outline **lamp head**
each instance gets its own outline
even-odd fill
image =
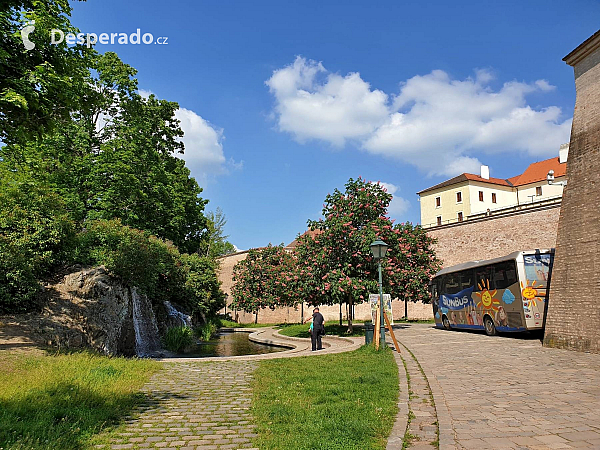
[[[383,241],[379,239],[370,244],[370,249],[372,254],[376,260],[380,259],[385,258],[387,251],[387,250],[389,246]]]
[[[552,183],[554,180],[554,170],[550,169],[547,175],[547,180],[548,184],[552,184]]]

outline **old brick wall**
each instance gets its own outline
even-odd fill
[[[564,59],[567,63],[574,66],[576,91],[576,100],[571,135],[567,172],[568,184],[564,192],[558,231],[557,247],[549,300],[544,341],[544,345],[569,348],[581,351],[600,352],[600,309],[597,304],[600,287],[600,209],[598,205],[600,190],[600,36],[599,32]]]
[[[500,216],[492,216],[487,218],[463,222],[462,224],[450,225],[428,230],[428,235],[438,240],[435,247],[437,255],[443,262],[444,267],[450,266],[474,260],[484,260],[504,256],[514,251],[538,248],[542,249],[555,247],[560,211],[560,204],[547,207],[526,210]]]

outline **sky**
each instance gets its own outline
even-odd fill
[[[600,2],[596,0],[445,1],[218,1],[90,0],[73,3],[72,23],[85,33],[148,33],[166,44],[96,44],[98,52],[116,51],[123,61],[137,68],[140,92],[178,103],[186,150],[184,159],[209,201],[207,211],[221,208],[227,218],[226,233],[239,250],[289,242],[306,229],[307,219],[319,219],[325,197],[335,189],[343,190],[348,179],[360,177],[384,184],[394,196],[388,214],[398,222],[419,223],[420,212],[417,192],[464,172],[479,173],[480,164],[489,165],[491,177],[506,178],[522,173],[530,163],[557,156],[560,144],[568,142],[575,99],[573,72],[561,59],[599,28]]]

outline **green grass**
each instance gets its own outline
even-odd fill
[[[0,449],[78,449],[90,447],[95,436],[117,424],[125,416],[130,413],[133,407],[145,398],[138,391],[152,373],[160,369],[160,363],[148,360],[103,357],[85,353],[77,353],[52,356],[25,356],[21,354],[0,354]]]
[[[258,323],[260,324],[248,323],[244,324],[229,320],[225,319],[219,319],[220,321],[220,326],[222,327],[233,328],[258,328],[274,326],[278,326],[278,324],[264,324]]]
[[[364,336],[364,331],[363,327],[353,327],[353,333],[349,334],[346,333],[347,329],[347,325],[340,326],[338,321],[329,321],[325,323],[325,331],[326,335],[349,336]],[[305,324],[284,324],[279,332],[282,335],[291,337],[310,338],[309,327],[309,323]]]
[[[338,354],[262,361],[254,375],[252,411],[257,425],[258,437],[254,445],[262,449],[384,449],[397,413],[398,385],[398,369],[391,350],[375,351],[374,346],[365,346],[353,352]]]

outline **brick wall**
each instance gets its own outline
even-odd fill
[[[557,245],[544,339],[544,345],[600,353],[600,309],[598,303],[600,284],[600,209],[598,205],[600,184],[600,31],[565,58],[566,62],[574,67],[576,91],[576,100],[572,128],[567,172],[568,184],[564,192],[558,231]]]
[[[427,230],[428,235],[438,240],[435,247],[437,255],[443,262],[444,267],[450,266],[474,260],[484,260],[504,256],[517,250],[551,248],[555,247],[560,209],[560,204],[545,207],[535,208],[503,215],[484,218]]]

